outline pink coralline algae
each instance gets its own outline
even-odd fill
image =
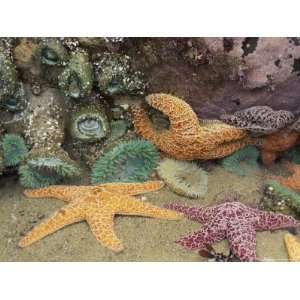
[[[273,213],[251,208],[239,202],[229,202],[218,205],[209,207],[193,207],[177,204],[173,204],[167,205],[167,208],[183,213],[190,219],[204,224],[200,230],[187,236],[183,237],[176,242],[190,250],[201,249],[205,248],[209,245],[227,238],[232,253],[242,261],[257,261],[256,250],[256,231],[261,231],[281,229],[300,226],[300,224],[297,220],[290,216],[286,215]]]

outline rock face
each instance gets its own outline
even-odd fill
[[[155,45],[148,41],[148,46],[153,45],[156,60],[145,70],[147,80],[149,84],[148,93],[156,93],[160,92],[172,94],[187,101],[201,118],[216,118],[225,113],[231,113],[254,106],[266,105],[276,110],[291,110],[297,117],[300,94],[300,80],[297,76],[299,72],[300,53],[299,38],[245,38],[203,38],[201,43],[200,39],[166,39],[162,40],[156,39]],[[197,54],[186,59],[191,50]],[[157,47],[158,40],[162,46]],[[136,56],[137,64],[140,59]],[[192,63],[195,58],[197,63]]]
[[[298,116],[300,112],[299,108],[300,98],[300,78],[296,77],[292,77],[285,82],[276,87],[275,91],[272,91],[265,89],[246,90],[242,88],[235,82],[230,82],[226,83],[225,87],[218,90],[210,98],[203,102],[199,101],[193,97],[186,99],[200,118],[218,118],[225,113],[231,113],[254,106],[259,106],[266,105],[276,110],[288,110],[293,112],[295,116]]]

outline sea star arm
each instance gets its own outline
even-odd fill
[[[113,213],[108,213],[110,212],[104,213],[103,212],[100,214],[95,214],[88,217],[87,220],[88,223],[92,232],[100,244],[116,252],[121,252],[124,248],[122,242],[119,240],[115,234],[113,221],[114,217]]]
[[[51,217],[38,225],[31,231],[19,242],[19,246],[23,248],[28,246],[50,234],[55,232],[64,227],[73,223],[81,221],[85,218],[82,217],[82,211],[79,206],[71,203],[62,208]]]
[[[298,174],[300,170],[299,171],[299,166],[296,165],[291,163],[292,162],[287,161],[284,163],[284,167],[288,170],[288,172],[293,173],[297,172]]]
[[[232,126],[221,122],[221,121],[217,122],[206,122],[205,121],[204,126],[201,127],[203,134],[212,135],[213,135],[215,139],[220,141],[223,143],[231,142],[240,140],[241,139],[247,137],[247,131]]]
[[[300,226],[300,222],[298,221],[294,218],[292,216],[283,214],[264,211],[258,210],[259,209],[254,209],[252,210],[256,212],[257,217],[253,223],[256,229],[260,231],[281,229],[293,227],[298,227]]]
[[[201,230],[194,233],[190,235],[183,237],[175,242],[179,244],[186,248],[186,249],[193,250],[205,248],[207,245],[211,245],[216,242],[223,240],[225,237],[225,232],[224,228],[221,228],[224,226],[219,226],[216,224],[208,223],[202,227]]]
[[[166,130],[159,132],[155,129],[146,112],[140,105],[132,105],[131,108],[131,112],[133,116],[133,120],[135,132],[144,138],[150,141],[159,147],[161,147],[168,141],[172,142],[171,132],[168,130]]]
[[[24,192],[25,196],[31,198],[53,198],[65,201],[65,202],[69,202],[73,200],[74,200],[75,195],[77,197],[83,195],[81,196],[85,196],[87,192],[91,191],[94,188],[91,186],[72,186],[58,185],[55,185],[44,188],[36,189],[26,189]]]
[[[99,185],[104,188],[108,191],[112,193],[116,193],[124,195],[136,195],[150,192],[159,190],[160,189],[164,186],[164,182],[162,181],[146,181],[148,182],[140,183],[121,183],[115,184],[111,183]]]
[[[220,144],[218,145],[213,149],[214,150],[204,154],[201,158],[204,159],[213,159],[222,158],[227,156],[231,154],[236,151],[237,151],[246,146],[249,145],[249,140],[247,139],[241,139],[241,140],[223,144]]]
[[[176,204],[169,204],[164,206],[165,207],[169,209],[174,210],[178,212],[184,213],[186,217],[192,220],[200,222],[204,222],[208,221],[214,209],[214,207],[206,207],[208,208],[202,207],[204,208],[198,207],[193,207],[184,205]]]
[[[198,135],[199,125],[199,120],[196,114],[186,102],[176,97],[170,95],[164,94],[151,94],[145,98],[149,105],[160,111],[169,117],[171,127],[171,131],[178,136],[188,136],[189,140],[197,139]]]
[[[255,228],[249,221],[245,220],[237,220],[233,219],[228,222],[227,233],[227,238],[230,245],[230,248],[235,255],[242,261],[257,261],[256,252],[256,232]]]
[[[173,220],[178,220],[183,218],[183,215],[177,212],[171,210],[158,207],[149,203],[138,200],[133,197],[126,195],[110,194],[111,199],[114,204],[116,208],[116,214],[129,215],[133,215],[150,217],[155,218]]]

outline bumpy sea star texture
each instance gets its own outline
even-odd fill
[[[274,111],[271,107],[265,106],[255,106],[242,110],[238,111],[233,114],[225,114],[220,117],[222,121],[230,125],[234,126],[238,128],[245,129],[254,133],[263,134],[270,134],[275,132],[285,127],[293,122],[295,118],[293,113],[284,110]]]
[[[297,132],[293,131],[288,128],[285,128],[278,132],[269,135],[263,138],[263,140],[261,146],[261,157],[264,164],[264,165],[269,166],[274,162],[277,157],[281,152],[289,150],[297,144],[299,135]]]
[[[167,205],[166,207],[185,214],[190,219],[204,224],[201,230],[178,240],[177,242],[189,250],[201,249],[209,245],[227,238],[232,252],[242,261],[257,261],[256,250],[256,231],[262,231],[280,229],[299,226],[300,224],[297,220],[290,216],[263,211],[249,207],[239,202],[228,202],[219,205],[208,207],[192,207],[176,204]]]
[[[282,185],[286,187],[290,188],[299,192],[300,192],[300,165],[293,164],[289,162],[286,162],[285,165],[286,168],[292,175],[286,178],[281,176],[272,176],[271,179],[273,179],[277,181]]]
[[[224,157],[252,142],[250,141],[245,130],[239,129],[219,121],[200,122],[191,107],[184,101],[174,96],[166,94],[153,94],[145,97],[148,104],[168,116],[170,121],[170,128],[160,132],[154,129],[146,112],[141,106],[136,105],[132,107],[135,131],[144,138],[156,145],[159,149],[173,157],[180,160],[213,159]]]
[[[116,236],[113,228],[115,215],[132,215],[171,220],[177,220],[182,218],[182,214],[166,209],[161,208],[136,199],[132,196],[158,190],[163,186],[163,182],[159,181],[149,181],[144,183],[133,183],[129,184],[125,183],[111,184],[111,183],[93,186],[51,186],[46,188],[29,190],[25,190],[25,196],[32,198],[48,197],[59,199],[69,203],[51,217],[37,226],[22,239],[19,244],[20,247],[26,247],[48,235],[68,225],[85,220],[86,220],[98,241],[104,246],[114,251],[118,252],[123,250],[123,244]]]
[[[300,242],[298,241],[297,241],[296,237],[290,234],[286,234],[284,237],[284,240],[288,254],[289,260],[293,262],[299,262],[300,260]]]

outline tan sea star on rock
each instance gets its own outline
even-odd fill
[[[131,109],[133,116],[135,131],[144,138],[155,144],[158,148],[172,157],[180,160],[211,159],[221,158],[227,156],[243,147],[252,143],[252,141],[245,130],[239,129],[217,120],[199,120],[189,104],[182,100],[172,95],[162,94],[152,94],[147,96],[146,100],[148,104],[168,116],[170,121],[170,128],[161,132],[154,129],[150,120],[145,110],[139,105],[133,105]]]
[[[136,195],[158,190],[164,186],[163,182],[159,181],[149,181],[142,183],[111,183],[92,186],[51,186],[46,188],[27,190],[24,192],[27,197],[34,198],[47,197],[59,199],[69,203],[51,217],[38,225],[23,238],[19,243],[20,248],[26,247],[48,235],[68,225],[85,220],[86,220],[98,241],[104,246],[114,251],[118,252],[124,249],[121,241],[116,236],[113,228],[115,215],[133,215],[172,220],[178,220],[184,217],[182,214],[167,209],[161,208],[134,198],[133,195]]]

